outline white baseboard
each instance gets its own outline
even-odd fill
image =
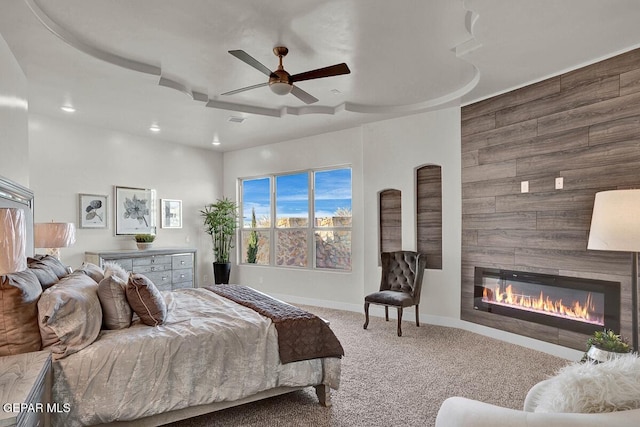
[[[503,331],[455,318],[436,316],[420,313],[420,322],[433,325],[458,328],[542,352],[573,361],[577,361],[581,359],[583,352],[573,349],[542,341],[512,333]],[[327,300],[321,300],[296,296],[277,294],[271,294],[276,298],[295,304],[300,304],[362,313],[364,321],[364,301],[361,305]],[[384,306],[370,305],[370,316],[380,317],[384,318]],[[416,309],[404,309],[403,320],[415,322],[415,310]],[[389,309],[389,318],[397,319],[396,310]]]

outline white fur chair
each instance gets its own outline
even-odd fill
[[[576,364],[567,366],[556,376],[538,383],[530,389],[526,397],[523,410],[514,410],[461,397],[450,397],[444,401],[437,415],[435,427],[570,427],[576,426],[587,427],[615,426],[620,427],[638,427],[640,423],[640,409],[617,410],[613,412],[579,413],[580,406],[592,408],[602,405],[603,411],[611,411],[613,407],[640,407],[640,359],[634,355],[598,365],[586,364]],[[557,412],[548,412],[555,404]],[[542,409],[546,412],[535,412]]]

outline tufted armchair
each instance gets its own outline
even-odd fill
[[[403,308],[415,305],[416,326],[419,326],[419,306],[423,275],[426,264],[426,256],[417,252],[407,251],[398,251],[394,252],[385,252],[381,253],[382,274],[380,287],[379,291],[366,296],[364,308],[366,320],[362,328],[367,329],[369,321],[369,304],[385,305],[385,320],[389,322],[388,310],[389,306],[396,307],[398,320],[397,332],[398,336],[402,336],[401,324],[403,312]]]

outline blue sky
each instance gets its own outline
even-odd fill
[[[320,217],[331,216],[338,208],[346,208],[351,209],[351,172],[349,168],[315,172],[315,201],[316,215]],[[308,210],[308,195],[307,172],[298,174],[276,176],[277,207],[277,217],[306,217]],[[243,181],[243,209],[244,223],[249,226],[251,219],[251,211],[254,207],[257,219],[269,215],[270,206],[269,195],[269,177]]]

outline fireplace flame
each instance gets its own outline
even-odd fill
[[[567,305],[560,299],[553,300],[541,291],[539,296],[534,296],[522,294],[515,292],[512,285],[508,284],[503,293],[500,289],[500,286],[496,286],[494,291],[485,286],[483,293],[483,301],[486,302],[552,315],[560,317],[564,317],[600,325],[604,325],[604,320],[592,314],[596,309],[591,293],[588,293],[584,302],[574,301]]]

